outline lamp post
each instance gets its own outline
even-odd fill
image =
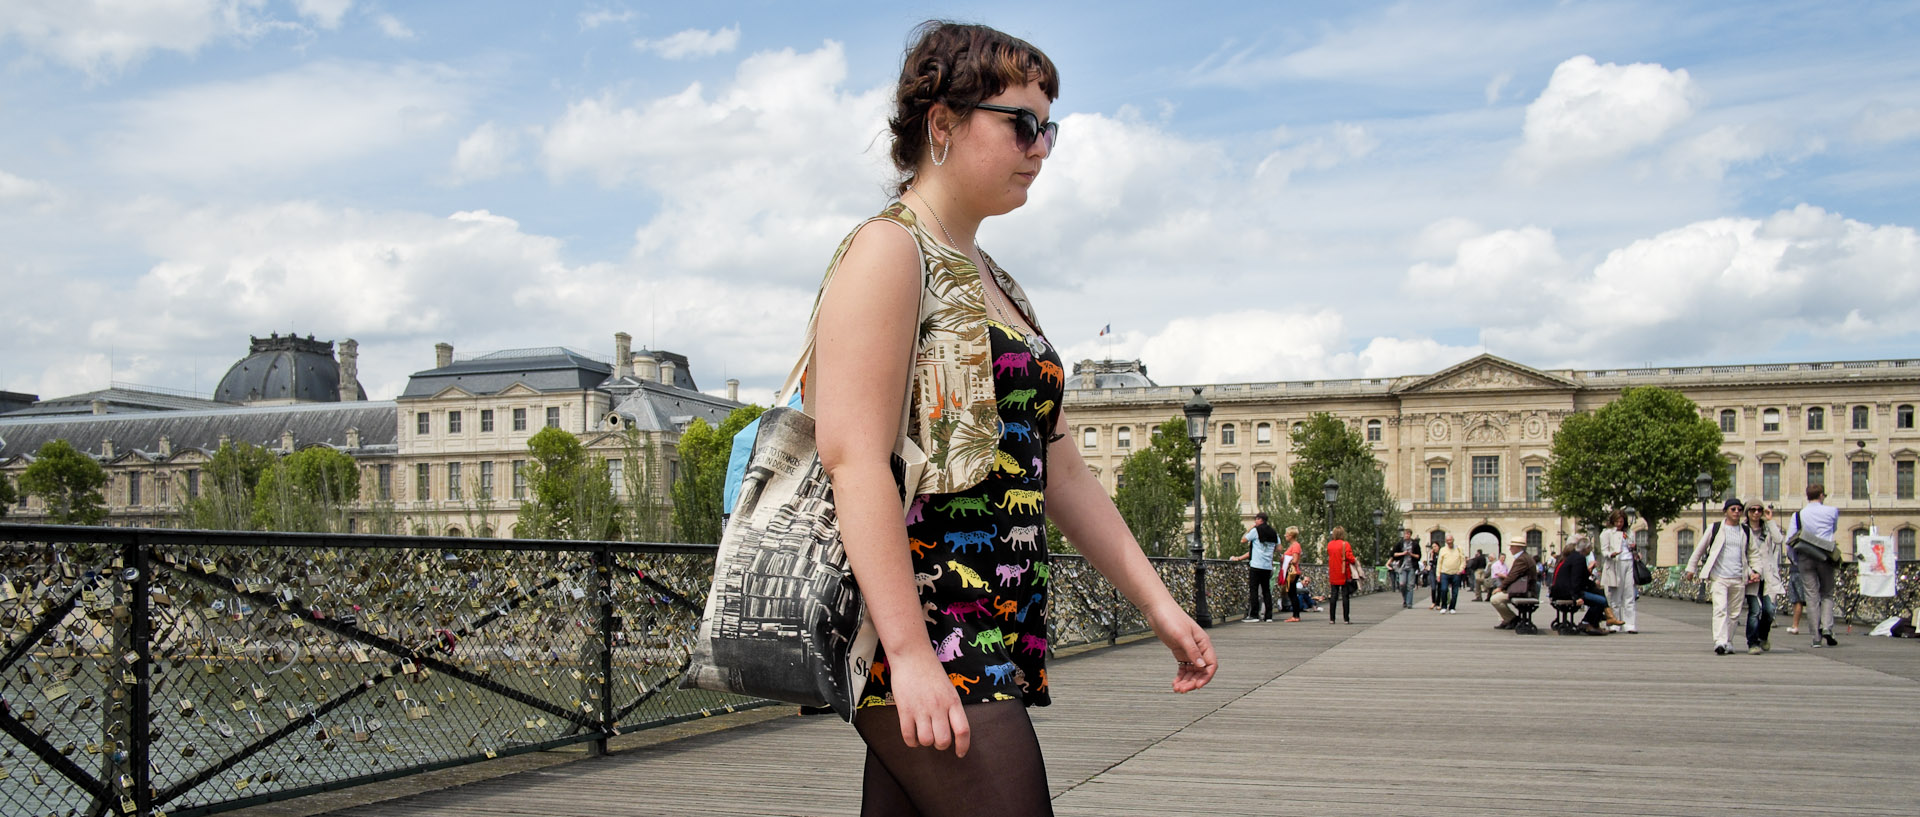
[[[1205,581],[1204,547],[1202,537],[1202,487],[1201,450],[1207,437],[1207,424],[1213,409],[1210,403],[1202,396],[1200,387],[1193,387],[1193,397],[1183,407],[1189,439],[1195,444],[1193,511],[1193,535],[1188,549],[1194,573],[1194,618],[1201,627],[1210,627],[1212,623]]]
[[[1877,536],[1877,526],[1874,515],[1871,497],[1871,481],[1869,477],[1862,492],[1866,498],[1869,521],[1868,536]],[[1865,457],[1866,440],[1856,440],[1857,450]],[[1871,461],[1868,465],[1870,474],[1871,466]]]
[[[1331,541],[1334,524],[1333,515],[1333,507],[1338,497],[1340,486],[1336,479],[1329,477],[1323,484],[1323,492],[1327,510],[1328,537]]]
[[[1380,548],[1379,541],[1386,514],[1383,509],[1377,508],[1371,512],[1371,518],[1373,525],[1373,551],[1369,558],[1370,561],[1379,559]]]
[[[1696,491],[1696,498],[1701,502],[1701,526],[1699,536],[1703,538],[1697,541],[1703,541],[1707,531],[1708,519],[1708,505],[1713,495],[1713,477],[1709,472],[1702,470],[1696,477],[1695,483]]]

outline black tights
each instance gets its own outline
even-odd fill
[[[866,817],[937,817],[985,814],[997,817],[1049,817],[1053,815],[1044,764],[1035,734],[1023,701],[1013,700],[964,706],[971,732],[970,750],[965,758],[957,758],[951,749],[909,748],[903,743],[896,706],[863,708],[856,719],[856,728],[867,744],[861,816]]]

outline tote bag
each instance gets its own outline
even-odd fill
[[[879,641],[842,547],[832,495],[816,446],[812,403],[801,386],[815,347],[817,303],[804,348],[775,405],[759,418],[734,507],[722,534],[711,587],[681,686],[766,698],[817,708],[829,708],[851,723]],[[900,491],[903,515],[929,459],[906,435],[910,399],[903,399],[900,432],[890,463]],[[788,407],[795,390],[801,389],[802,407]]]

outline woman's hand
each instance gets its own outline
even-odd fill
[[[897,664],[889,657],[890,670],[893,674],[892,690],[903,740],[908,747],[931,747],[941,751],[952,748],[958,757],[965,757],[970,747],[970,727],[957,691],[945,674],[944,666],[929,655]]]
[[[1218,668],[1210,638],[1185,611],[1172,603],[1147,612],[1147,618],[1156,635],[1171,652],[1178,663],[1176,676],[1172,684],[1174,690],[1179,693],[1191,692],[1205,686],[1213,677]]]

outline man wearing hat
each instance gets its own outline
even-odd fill
[[[1745,628],[1745,586],[1759,578],[1756,570],[1760,557],[1756,544],[1744,522],[1744,505],[1738,498],[1730,498],[1723,504],[1724,520],[1712,525],[1702,546],[1695,550],[1684,571],[1684,578],[1690,582],[1698,575],[1705,575],[1713,609],[1711,629],[1716,655],[1730,654],[1735,621]]]
[[[1496,627],[1500,629],[1512,629],[1518,621],[1510,603],[1511,599],[1517,597],[1529,597],[1535,594],[1537,585],[1536,566],[1534,561],[1526,551],[1527,543],[1523,536],[1515,536],[1508,541],[1510,552],[1508,570],[1488,600],[1503,620]]]

